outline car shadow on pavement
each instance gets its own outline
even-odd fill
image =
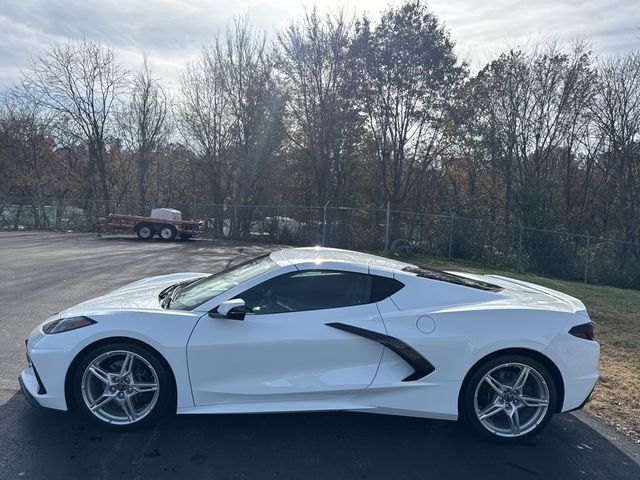
[[[153,429],[124,433],[118,433],[94,426],[73,415],[31,408],[21,393],[16,393],[0,409],[0,465],[2,478],[56,479],[81,478],[174,478],[308,478],[329,479],[340,478],[395,479],[424,478],[469,479],[520,478],[569,479],[578,478],[623,480],[640,478],[640,466],[610,443],[608,439],[571,415],[558,415],[540,436],[522,445],[506,446],[489,443],[470,433],[458,423],[413,418],[351,413],[331,413],[171,416]]]

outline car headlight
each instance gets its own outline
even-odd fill
[[[88,326],[97,323],[96,321],[90,318],[82,316],[77,317],[73,317],[54,320],[43,325],[42,328],[43,333],[48,334],[53,334],[65,332]]]

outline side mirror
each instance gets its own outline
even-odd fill
[[[225,317],[229,319],[238,320],[244,320],[247,309],[246,308],[244,300],[240,299],[232,299],[224,302],[219,305],[217,309],[217,317]]]

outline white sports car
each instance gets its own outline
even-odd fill
[[[58,313],[36,328],[27,339],[28,367],[19,375],[22,388],[31,404],[61,410],[78,410],[100,423],[124,430],[151,423],[167,412],[183,414],[346,410],[455,420],[461,417],[485,437],[505,442],[519,441],[538,433],[555,413],[582,408],[598,379],[599,344],[593,339],[593,324],[580,300],[539,286],[499,276],[441,272],[367,254],[327,248],[298,248],[277,251],[215,274],[185,273],[147,278]]]

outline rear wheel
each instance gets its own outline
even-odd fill
[[[156,354],[142,347],[131,344],[113,344],[99,347],[87,353],[81,360],[74,374],[73,387],[75,402],[85,416],[102,425],[107,425],[119,430],[129,430],[148,425],[158,420],[159,416],[168,408],[172,390],[169,374]]]
[[[143,240],[150,240],[154,235],[154,231],[151,225],[145,223],[141,223],[137,225],[135,230],[138,237]]]
[[[170,241],[174,240],[177,234],[177,232],[176,228],[172,225],[167,224],[162,226],[159,232],[159,235],[161,239],[166,241]]]
[[[540,432],[550,420],[554,412],[557,396],[555,384],[551,375],[543,365],[529,357],[518,355],[506,355],[491,360],[479,367],[472,376],[465,389],[462,408],[464,419],[479,433],[485,437],[503,443],[515,443],[529,438]]]

